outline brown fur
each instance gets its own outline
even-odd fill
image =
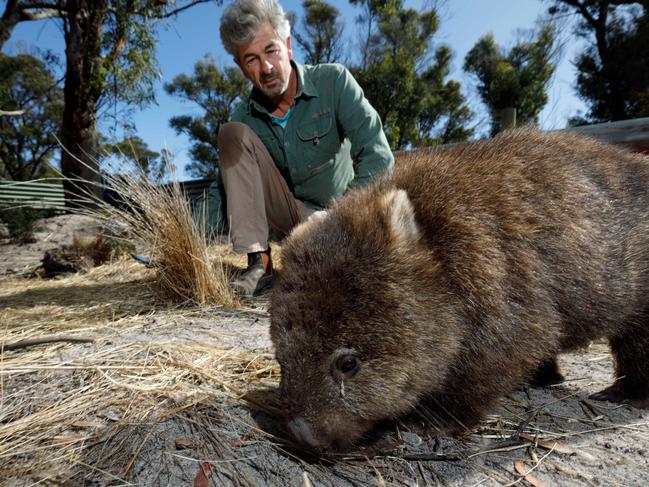
[[[272,295],[271,335],[282,370],[281,389],[291,430],[300,441],[314,448],[345,449],[381,420],[396,418],[419,407],[444,430],[474,426],[496,399],[527,380],[541,385],[562,380],[555,363],[557,354],[605,336],[609,339],[616,362],[616,383],[595,397],[647,407],[649,398],[649,160],[583,137],[524,129],[505,133],[492,140],[446,149],[404,155],[398,159],[395,171],[370,187],[350,192],[337,202],[326,217],[299,226],[281,251],[283,270]],[[341,355],[357,357],[359,368],[348,376],[338,368]]]

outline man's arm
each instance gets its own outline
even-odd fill
[[[384,133],[379,115],[364,96],[362,89],[347,69],[343,67],[336,81],[335,86],[337,97],[337,119],[342,127],[344,135],[351,141],[351,155],[354,162],[355,175],[351,186],[365,186],[372,177],[394,167],[394,158]]]

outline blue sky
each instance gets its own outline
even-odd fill
[[[220,66],[234,64],[221,46],[218,33],[219,18],[224,7],[209,3],[189,9],[159,31],[158,58],[161,69],[160,80],[156,87],[157,104],[134,114],[134,120],[138,133],[148,144],[151,149],[158,151],[165,147],[175,154],[176,167],[182,169],[188,161],[189,139],[175,134],[168,122],[172,116],[197,112],[197,108],[169,96],[162,89],[163,83],[182,73],[192,74],[194,63],[209,53]],[[435,43],[447,43],[454,52],[450,77],[460,81],[470,106],[477,114],[475,122],[483,133],[488,129],[488,123],[481,103],[476,93],[473,80],[462,71],[463,57],[480,37],[491,31],[498,44],[509,47],[515,43],[520,30],[533,28],[537,19],[546,12],[547,4],[539,0],[442,0],[440,10],[441,20]],[[575,96],[574,85],[576,74],[571,62],[579,48],[579,41],[570,36],[570,25],[564,27],[564,35],[568,40],[549,90],[550,99],[540,117],[540,124],[543,129],[564,128],[567,119],[579,110],[584,111],[586,106]],[[58,22],[51,21],[25,22],[18,25],[3,51],[11,54],[26,50],[33,46],[49,48],[62,51],[63,43]],[[353,43],[355,10],[345,1],[330,1],[342,12],[349,41]],[[302,13],[301,0],[280,0],[285,9]],[[425,0],[407,0],[405,5],[420,8]],[[293,50],[296,60],[301,60],[301,52]],[[5,1],[0,1],[0,13],[5,7]],[[181,171],[178,176],[183,180],[188,177]]]

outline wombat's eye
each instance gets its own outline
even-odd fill
[[[360,360],[356,356],[352,355],[343,355],[336,360],[335,365],[336,369],[341,373],[347,377],[351,377],[357,372],[360,367]]]

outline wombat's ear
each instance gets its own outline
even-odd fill
[[[291,232],[291,236],[297,236],[297,238],[302,238],[310,231],[314,228],[316,228],[318,223],[324,220],[327,216],[328,212],[325,210],[319,210],[321,211],[316,211],[309,216],[308,219],[294,227]]]
[[[408,242],[418,240],[422,234],[415,218],[414,208],[410,200],[406,191],[402,189],[393,189],[382,196],[382,206],[386,214],[389,227],[391,231],[391,235],[396,242]]]

